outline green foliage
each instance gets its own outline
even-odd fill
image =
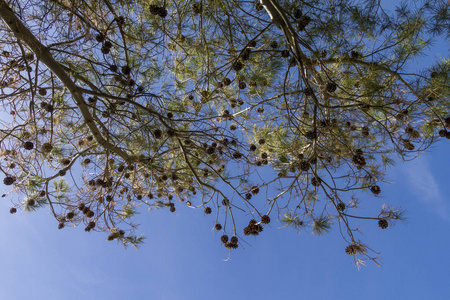
[[[135,245],[142,243],[142,238],[135,235],[134,215],[142,208],[166,208],[172,212],[181,204],[211,212],[224,224],[223,232],[241,232],[239,220],[249,216],[279,215],[281,223],[297,230],[310,225],[314,234],[324,234],[338,223],[350,245],[355,245],[355,263],[362,264],[364,259],[377,259],[358,239],[357,223],[366,218],[386,219],[392,224],[401,218],[403,212],[386,205],[380,213],[372,210],[370,218],[349,214],[348,209],[363,206],[359,198],[365,191],[378,196],[388,177],[389,167],[399,160],[411,160],[445,135],[450,126],[449,58],[444,56],[422,69],[416,66],[418,60],[434,42],[447,38],[450,19],[445,1],[406,1],[392,13],[385,12],[378,1],[276,1],[285,20],[284,31],[273,25],[267,12],[250,1],[117,1],[15,0],[7,2],[0,0],[0,31],[1,107],[11,117],[1,123],[0,142],[1,154],[0,169],[6,181],[24,200],[16,204],[28,210],[49,206],[59,223],[94,224],[96,229],[108,232],[108,239]],[[259,234],[266,224],[255,219],[252,234]],[[79,214],[71,216],[80,205],[89,209]],[[292,13],[301,9],[303,17],[296,19]],[[33,149],[24,149],[25,142],[33,142]],[[8,26],[14,23],[28,26]],[[285,31],[291,27],[298,32]]]
[[[327,233],[331,229],[331,225],[329,219],[325,216],[320,216],[320,217],[314,220],[313,227],[313,233],[317,235],[321,235]]]
[[[136,214],[136,210],[131,203],[126,203],[128,204],[124,205],[122,211],[121,210],[120,214],[124,220],[128,218],[128,219],[132,217]]]
[[[301,228],[305,227],[305,224],[302,219],[301,221],[299,215],[295,215],[289,211],[287,213],[286,211],[280,219],[280,221],[282,224],[286,224],[283,226],[287,227],[289,226],[294,228],[298,231],[300,231]]]

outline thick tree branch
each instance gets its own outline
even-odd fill
[[[36,54],[37,58],[49,68],[59,79],[69,91],[73,97],[87,125],[98,143],[105,148],[115,153],[121,157],[126,161],[131,161],[135,158],[130,156],[120,148],[106,141],[95,124],[92,116],[87,105],[84,100],[83,94],[79,88],[65,71],[63,67],[54,59],[47,47],[44,46],[21,21],[4,0],[0,0],[0,16],[17,38],[25,43]]]

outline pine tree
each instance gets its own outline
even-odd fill
[[[224,219],[211,221],[223,235],[259,235],[272,217],[298,229],[311,226],[315,234],[323,234],[337,224],[345,229],[346,251],[359,264],[365,259],[376,261],[376,255],[357,238],[353,224],[365,218],[384,228],[402,218],[402,210],[386,205],[372,217],[362,217],[347,211],[362,205],[358,198],[362,193],[380,195],[390,165],[397,160],[413,159],[440,138],[449,138],[449,58],[444,58],[421,70],[415,70],[411,64],[435,39],[450,38],[448,7],[443,1],[420,1],[399,7],[395,14],[387,14],[376,1],[246,1],[116,1],[12,0],[0,0],[1,92],[2,109],[11,115],[1,128],[1,169],[6,184],[24,200],[15,202],[15,207],[34,210],[42,206],[50,207],[60,229],[67,223],[86,224],[86,231],[104,230],[109,239],[137,245],[142,241],[132,220],[139,206],[174,210],[182,202]],[[249,212],[253,217],[246,228],[239,228],[235,220],[248,218]],[[225,248],[236,249],[238,238],[229,243]]]

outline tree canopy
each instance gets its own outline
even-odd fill
[[[450,138],[449,57],[441,57],[422,70],[413,65],[434,41],[450,39],[449,3],[437,0],[404,2],[393,12],[386,12],[379,1],[288,1],[266,0],[260,1],[45,0],[0,0],[0,70],[0,99],[3,111],[0,133],[1,169],[4,184],[11,187],[6,196],[14,201],[10,212],[49,207],[60,228],[83,225],[86,231],[105,231],[108,239],[138,245],[142,241],[132,216],[143,208],[166,208],[173,212],[182,204],[212,214],[212,225],[218,231],[225,248],[234,250],[245,236],[260,234],[271,219],[300,230],[310,228],[314,234],[324,234],[336,225],[347,243],[345,250],[359,265],[368,258],[376,263],[376,254],[360,240],[357,227],[362,222],[375,222],[382,230],[402,218],[402,210],[386,203],[370,216],[357,214],[362,193],[383,195],[382,186],[390,167],[395,161],[413,159],[440,138]]]

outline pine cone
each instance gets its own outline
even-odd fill
[[[378,222],[378,226],[382,229],[386,229],[388,226],[389,225],[387,220],[383,219],[380,219]]]
[[[113,72],[117,72],[118,71],[118,67],[115,65],[110,65],[109,68],[109,70]]]
[[[242,60],[246,61],[247,60],[250,58],[251,50],[250,48],[245,48],[242,53],[241,56]]]
[[[299,167],[301,170],[302,171],[308,171],[310,167],[310,164],[307,162],[303,160],[302,160],[299,165]]]
[[[341,212],[345,210],[346,206],[343,202],[339,202],[337,205],[337,210]]]
[[[337,84],[333,82],[327,82],[326,84],[326,88],[327,92],[331,93],[335,92],[337,88]]]
[[[234,249],[238,248],[238,244],[237,244],[230,242],[226,242],[225,244],[225,248],[230,249]]]
[[[237,71],[237,72],[243,69],[244,66],[243,63],[237,60],[238,61],[235,61],[232,65],[233,70]]]
[[[254,185],[251,189],[251,193],[254,195],[257,195],[259,192],[259,187],[255,186]]]
[[[305,15],[304,15],[300,17],[298,23],[298,30],[301,31],[305,30],[306,26],[311,22],[311,18],[309,16]]]
[[[192,6],[193,13],[196,14],[201,14],[202,12],[202,5],[199,3],[194,3]]]
[[[379,186],[377,185],[375,185],[370,188],[370,189],[372,193],[376,195],[380,194],[381,190]]]
[[[162,131],[159,129],[157,129],[153,131],[153,134],[156,139],[158,139],[162,137]]]
[[[161,18],[165,18],[166,17],[168,13],[166,8],[164,7],[160,7],[158,13],[158,14]]]
[[[227,235],[222,235],[221,238],[221,242],[223,243],[227,243],[229,238],[228,237]]]
[[[47,94],[47,90],[44,88],[39,88],[38,92],[41,96],[45,96]]]
[[[239,159],[243,156],[242,155],[239,151],[235,151],[233,154],[233,156],[235,159]]]
[[[26,150],[32,150],[34,147],[34,143],[30,141],[25,142],[23,144],[23,148]]]
[[[244,235],[248,236],[248,234],[249,236],[251,232],[249,227],[245,227],[243,231],[244,231]]]
[[[369,128],[366,126],[363,127],[361,132],[364,137],[369,135]]]
[[[313,130],[311,131],[309,131],[305,133],[305,137],[310,140],[313,140],[317,138],[317,132]]]
[[[345,252],[349,255],[354,255],[358,253],[358,246],[355,244],[351,244],[346,247]]]
[[[254,225],[249,227],[250,229],[250,234],[253,235],[259,235],[259,233],[263,231],[263,228],[261,224],[256,224],[258,225]]]
[[[44,143],[41,148],[42,152],[47,153],[52,151],[53,147],[54,146],[50,143]]]
[[[124,16],[120,16],[116,18],[115,19],[115,20],[118,24],[123,25],[125,22],[125,18]]]
[[[444,120],[445,125],[449,130],[450,128],[450,116],[446,117]]]
[[[15,182],[16,178],[11,176],[6,176],[8,177],[5,177],[3,181],[4,185],[11,185]]]
[[[353,59],[356,59],[360,57],[360,56],[359,52],[355,51],[351,51],[350,53],[350,57]]]
[[[102,34],[100,33],[95,36],[96,41],[100,43],[104,41],[105,40],[105,36]]]
[[[408,140],[403,140],[403,145],[406,149],[411,151],[415,149],[415,146]]]
[[[306,87],[304,90],[304,94],[307,96],[311,96],[314,95],[314,90],[310,87]]]
[[[266,224],[270,223],[270,221],[271,221],[269,216],[267,215],[263,215],[261,218],[261,223]]]
[[[158,15],[159,13],[159,6],[152,4],[150,5],[149,6],[149,10],[152,15]]]
[[[365,158],[361,155],[354,155],[352,160],[353,160],[354,163],[359,166],[365,166],[366,164]]]
[[[105,53],[105,55],[110,53],[110,48],[106,47],[107,46],[103,46],[101,47],[101,51],[104,55]]]
[[[231,80],[229,78],[225,78],[224,80],[223,78],[223,83],[225,86],[229,86],[231,84]]]
[[[125,75],[129,75],[131,72],[131,68],[127,65],[123,66],[122,65],[121,72]]]
[[[311,180],[311,184],[316,187],[320,185],[321,181],[322,180],[318,177],[313,177]]]

